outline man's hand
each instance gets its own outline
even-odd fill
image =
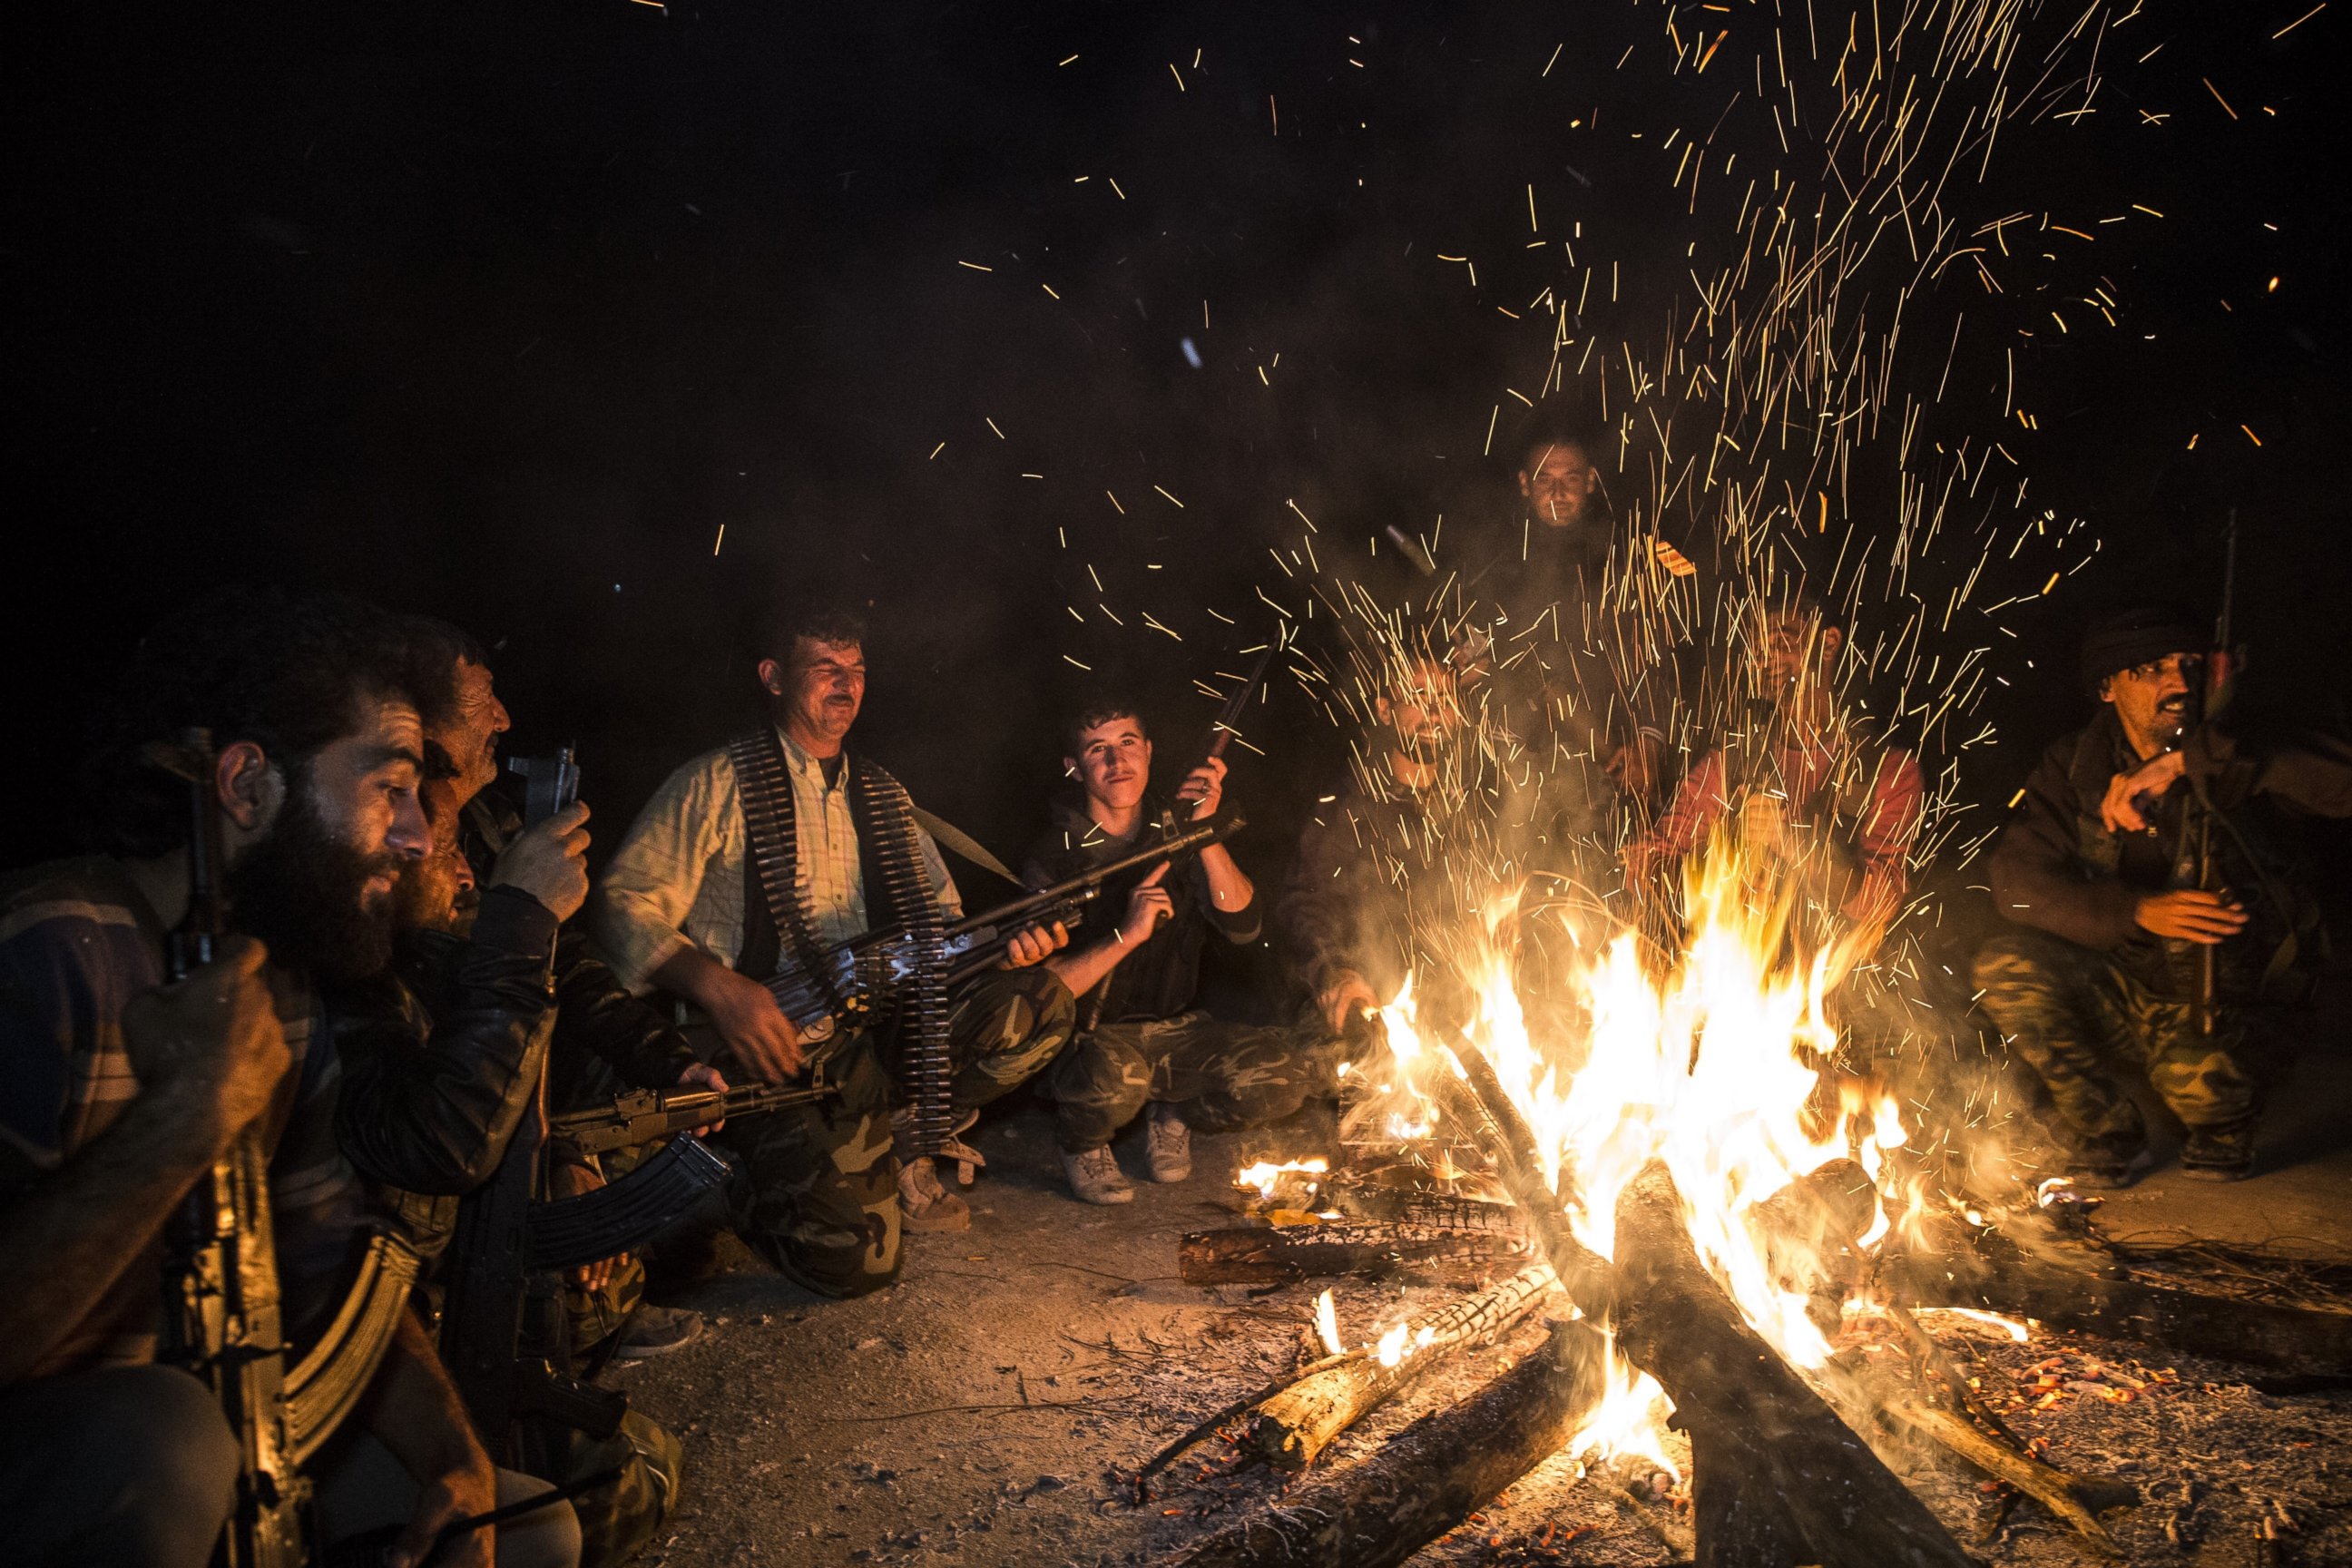
[[[1629,795],[1645,797],[1652,793],[1660,773],[1663,756],[1663,744],[1655,734],[1639,733],[1631,741],[1617,749],[1606,763],[1605,769],[1611,778]]]
[[[1150,939],[1162,920],[1172,919],[1174,910],[1171,894],[1161,884],[1171,865],[1164,861],[1145,876],[1130,892],[1125,912],[1113,936],[1122,947],[1136,948]]]
[[[410,1521],[385,1554],[386,1568],[417,1568],[429,1560],[436,1568],[494,1568],[494,1527],[485,1527],[458,1535],[436,1554],[433,1545],[442,1527],[459,1520],[496,1508],[496,1477],[486,1457],[478,1465],[445,1474],[423,1489]]]
[[[1334,1037],[1344,1034],[1349,1024],[1360,1012],[1376,1010],[1380,1005],[1378,997],[1365,978],[1358,972],[1344,969],[1336,972],[1318,997],[1318,1009]]]
[[[2243,930],[2250,917],[2227,893],[2189,889],[2143,896],[2135,910],[2135,920],[2140,927],[2159,937],[2183,940],[2201,945],[2214,945]]]
[[[1778,797],[1759,793],[1749,795],[1742,804],[1740,818],[1740,835],[1743,848],[1752,854],[1778,855],[1782,849],[1786,840],[1785,803]]]
[[[730,1087],[723,1076],[716,1068],[696,1062],[682,1070],[677,1081],[677,1088],[700,1089],[724,1094]],[[721,1130],[726,1122],[722,1120],[694,1131],[694,1137],[705,1137]]]
[[[1180,803],[1194,803],[1191,821],[1202,821],[1213,816],[1221,805],[1223,784],[1228,766],[1221,757],[1211,757],[1190,773],[1176,792],[1175,799]]]
[[[600,1173],[587,1163],[573,1159],[551,1162],[547,1174],[551,1198],[557,1200],[578,1196],[601,1189],[607,1184]],[[616,1268],[626,1260],[625,1253],[577,1267],[566,1275],[566,1283],[591,1292],[608,1285]]]
[[[697,997],[720,1036],[745,1068],[765,1082],[781,1083],[800,1073],[806,1060],[799,1031],[782,1012],[772,993],[759,982],[733,971],[714,967],[702,979]]]
[[[1032,966],[1042,962],[1052,953],[1066,946],[1069,935],[1064,923],[1056,921],[1029,927],[1015,934],[1008,943],[1003,968],[1015,969]]]
[[[2112,776],[2101,805],[2102,823],[2109,832],[2152,832],[2140,807],[2140,798],[2159,799],[2184,775],[2186,757],[2181,751],[2162,752],[2134,771]]]
[[[123,1014],[124,1047],[144,1093],[184,1100],[193,1110],[214,1117],[223,1147],[267,1111],[292,1060],[270,994],[259,975],[268,953],[261,943],[240,934],[225,938],[216,962],[194,970],[186,979],[132,998]]]
[[[590,813],[585,804],[575,803],[519,836],[498,858],[490,880],[491,887],[510,887],[531,896],[562,920],[569,920],[583,906],[590,886],[583,856],[591,839],[583,826]]]

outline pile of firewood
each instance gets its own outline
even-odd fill
[[[1274,1467],[1306,1471],[1358,1420],[1539,1311],[1552,1321],[1544,1346],[1467,1396],[1415,1421],[1364,1458],[1308,1474],[1280,1500],[1195,1542],[1182,1562],[1195,1566],[1402,1563],[1563,1447],[1597,1409],[1606,1384],[1607,1324],[1618,1351],[1663,1386],[1690,1442],[1692,1556],[1700,1564],[1945,1565],[1971,1559],[1892,1469],[1932,1455],[2035,1500],[2099,1548],[2113,1550],[2100,1515],[2139,1500],[2129,1484],[2059,1470],[2032,1455],[1912,1318],[1913,1308],[1970,1307],[2297,1374],[2352,1373],[2352,1311],[2210,1296],[2134,1278],[2118,1257],[2085,1236],[2057,1239],[2041,1227],[1947,1220],[1925,1228],[1931,1244],[1859,1246],[1876,1209],[1869,1177],[1849,1162],[1833,1163],[1758,1207],[1775,1279],[1814,1300],[1817,1317],[1833,1331],[1844,1294],[1865,1284],[1906,1355],[1845,1356],[1802,1374],[1755,1332],[1694,1251],[1672,1177],[1654,1164],[1626,1190],[1616,1210],[1613,1259],[1601,1259],[1571,1235],[1558,1194],[1544,1184],[1532,1139],[1484,1062],[1456,1045],[1468,1073],[1448,1114],[1487,1131],[1495,1197],[1383,1184],[1344,1171],[1274,1201],[1279,1223],[1199,1233],[1182,1239],[1179,1266],[1189,1282],[1278,1285],[1318,1276],[1396,1275],[1484,1287],[1411,1320],[1386,1344],[1329,1355],[1211,1415],[1143,1468],[1141,1487],[1189,1444],[1220,1429]]]

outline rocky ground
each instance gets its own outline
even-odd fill
[[[609,1375],[684,1439],[690,1473],[684,1506],[640,1562],[677,1568],[746,1563],[1127,1564],[1163,1561],[1218,1521],[1277,1499],[1279,1480],[1214,1441],[1194,1451],[1141,1507],[1120,1478],[1205,1413],[1288,1370],[1301,1353],[1316,1283],[1270,1292],[1185,1287],[1173,1277],[1178,1236],[1231,1221],[1228,1174],[1266,1142],[1201,1139],[1190,1183],[1140,1187],[1130,1208],[1087,1209],[1065,1196],[1045,1112],[1019,1104],[982,1129],[991,1167],[972,1193],[976,1224],[967,1234],[915,1237],[902,1285],[859,1302],[819,1303],[729,1244],[722,1272],[669,1298],[711,1318],[703,1341],[667,1358]],[[1999,1331],[1939,1315],[1930,1326],[2054,1464],[2129,1480],[2144,1500],[2107,1518],[2126,1562],[2224,1564],[2352,1563],[2352,1393],[2284,1384],[2250,1371],[2046,1330],[2021,1346]],[[2140,1237],[2207,1237],[2352,1260],[2352,1141],[2343,1133],[2352,1074],[2338,1058],[2315,1052],[2277,1102],[2264,1173],[2235,1188],[2199,1187],[2167,1169],[2105,1210],[2107,1229]],[[1592,1472],[1563,1455],[1520,1481],[1496,1506],[1422,1552],[1416,1563],[1661,1563],[1688,1559],[1688,1527],[1678,1488],[1630,1463]],[[1987,1562],[2039,1565],[2101,1560],[2032,1501],[2000,1513],[1971,1478],[1926,1468],[1909,1481]],[[1539,1335],[1533,1325],[1343,1438],[1326,1462],[1343,1465],[1418,1415],[1506,1364]],[[1443,1292],[1350,1282],[1337,1291],[1343,1331],[1353,1341]]]

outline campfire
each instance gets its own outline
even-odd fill
[[[1690,868],[1675,950],[1581,908],[1507,890],[1490,900],[1454,973],[1407,982],[1351,1068],[1345,1159],[1262,1160],[1235,1183],[1261,1224],[1187,1236],[1180,1262],[1188,1281],[1277,1286],[1313,1277],[1404,1274],[1473,1289],[1349,1342],[1328,1289],[1316,1300],[1311,1358],[1292,1376],[1216,1412],[1141,1468],[1144,1489],[1186,1446],[1221,1428],[1275,1468],[1305,1472],[1362,1416],[1541,1314],[1549,1337],[1514,1367],[1346,1466],[1321,1465],[1277,1511],[1210,1535],[1187,1558],[1192,1563],[1400,1563],[1545,1459],[1565,1453],[1601,1477],[1641,1478],[1649,1500],[1620,1489],[1667,1543],[1703,1563],[1963,1564],[1970,1559],[1899,1476],[1925,1459],[1964,1469],[2001,1499],[2033,1498],[2100,1552],[2115,1549],[2100,1514],[2139,1500],[2133,1485],[2056,1468],[1988,1400],[1928,1325],[2028,1347],[2043,1321],[2293,1372],[2341,1368],[2352,1345],[2352,1315],[2202,1295],[2136,1275],[2096,1242],[2064,1183],[1972,1194],[1965,1162],[1923,1156],[1897,1099],[1842,1056],[1833,997],[1884,933],[1847,928],[1824,939],[1720,838]],[[2128,1401],[2163,1379],[2160,1371],[2069,1379],[2062,1353],[2047,1356],[2051,1394],[2074,1385]]]

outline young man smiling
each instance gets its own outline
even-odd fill
[[[1237,946],[1257,940],[1261,927],[1254,884],[1223,845],[1213,845],[1181,864],[1166,861],[1106,890],[1105,906],[1124,896],[1124,913],[1110,932],[1045,961],[1079,1000],[1079,1033],[1047,1074],[1066,1173],[1076,1198],[1100,1205],[1130,1202],[1134,1194],[1108,1145],[1115,1134],[1150,1103],[1146,1167],[1154,1182],[1179,1182],[1190,1174],[1190,1131],[1233,1131],[1289,1116],[1312,1094],[1334,1094],[1337,1085],[1318,1033],[1223,1022],[1194,1007],[1202,948],[1212,931]],[[1051,827],[1030,850],[1023,880],[1040,888],[1149,847],[1167,819],[1208,819],[1222,805],[1225,763],[1210,758],[1184,776],[1165,816],[1149,799],[1154,748],[1132,703],[1116,700],[1096,702],[1076,714],[1066,735],[1064,769],[1079,785],[1076,795],[1055,803]]]

